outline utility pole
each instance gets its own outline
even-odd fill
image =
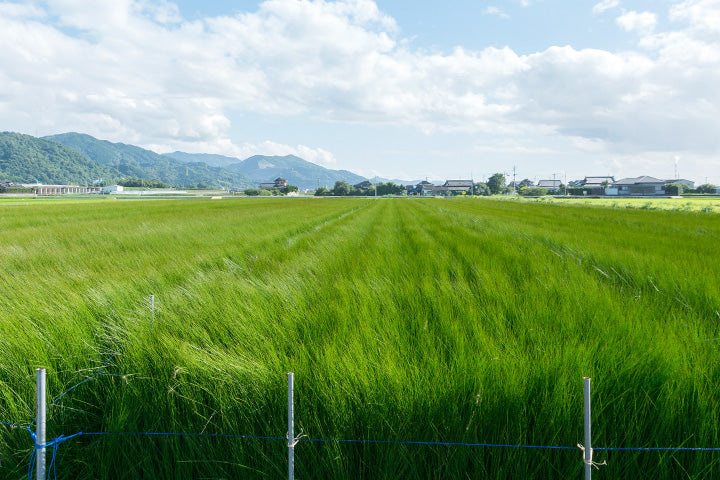
[[[513,166],[513,187],[515,194],[517,194],[517,190],[516,175],[516,166]]]

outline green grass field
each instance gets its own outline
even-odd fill
[[[546,203],[556,203],[603,207],[679,211],[688,212],[693,211],[707,213],[720,213],[720,197],[705,197],[701,196],[668,198],[655,198],[651,197],[643,198],[607,197],[599,198],[592,198],[576,197],[570,196],[562,198],[548,196],[546,197],[527,199],[519,199],[533,202]]]
[[[472,443],[574,447],[582,441],[582,377],[593,377],[593,443],[595,447],[720,447],[720,264],[717,260],[720,217],[697,212],[620,209],[479,199],[309,199],[146,200],[0,205],[2,223],[0,293],[0,420],[25,426],[34,418],[34,368],[47,366],[49,399],[92,375],[115,353],[103,374],[77,387],[48,408],[49,438],[81,432],[171,432],[284,437],[287,429],[286,372],[295,372],[296,424],[311,440],[330,439]],[[286,478],[286,440],[209,437],[118,435],[82,435],[60,445],[56,461],[58,478]],[[295,478],[580,478],[583,468],[580,449],[565,450],[314,441],[297,444]],[[595,460],[609,463],[593,474],[598,478],[712,478],[720,476],[719,452],[595,451]],[[0,425],[0,478],[25,479],[33,445],[27,431]],[[149,310],[149,295],[155,295],[156,312]]]

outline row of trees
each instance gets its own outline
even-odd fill
[[[406,193],[406,187],[392,182],[370,185],[364,188],[356,188],[345,181],[337,181],[332,188],[320,187],[315,191],[315,196],[368,196],[401,195]],[[497,173],[488,178],[487,182],[478,182],[474,184],[474,195],[486,196],[511,193],[514,189],[506,184],[505,174]],[[684,193],[716,193],[716,185],[704,184],[693,189],[681,184],[670,184],[665,186],[666,194],[673,195]],[[529,179],[524,179],[516,185],[517,194],[524,196],[543,196],[549,193],[547,188],[538,187]],[[295,186],[289,185],[282,189],[263,190],[259,189],[248,189],[244,190],[245,195],[258,196],[282,195],[299,190]],[[572,195],[582,195],[582,188],[567,188],[562,184],[558,186],[558,191],[567,192]]]
[[[139,178],[129,178],[122,180],[118,181],[118,185],[126,187],[134,187],[157,188],[169,188],[172,186],[161,181],[155,180],[147,180]]]
[[[129,178],[127,179],[119,180],[117,184],[126,187],[151,188],[168,188],[192,190],[204,190],[212,188],[212,186],[204,182],[200,182],[196,185],[192,184],[186,186],[169,184],[158,180],[149,180],[141,178]]]
[[[345,181],[337,181],[331,189],[324,187],[320,187],[315,191],[315,196],[362,196],[375,195],[379,196],[390,195],[401,195],[406,192],[406,188],[402,185],[398,185],[392,182],[383,183],[375,185],[370,185],[366,188],[356,188]]]
[[[375,185],[370,185],[365,188],[355,188],[345,181],[337,181],[333,188],[320,187],[315,191],[315,196],[367,196],[402,195],[407,192],[407,188],[402,185],[398,185],[393,182],[388,182]],[[479,195],[486,196],[507,193],[512,189],[505,184],[505,176],[499,172],[490,177],[486,183],[480,182],[474,184],[474,195]],[[530,188],[528,189],[520,189],[520,194],[535,195],[542,195],[547,194],[547,189]],[[532,185],[531,180],[524,180],[527,184]]]
[[[718,187],[714,185],[710,184],[704,184],[700,185],[694,189],[690,188],[687,185],[681,184],[672,183],[665,186],[665,190],[666,194],[670,195],[691,194],[713,194],[717,192]]]
[[[286,195],[289,193],[296,192],[299,190],[297,186],[292,185],[288,185],[282,188],[263,189],[255,188],[250,188],[243,190],[243,193],[248,196],[279,196]]]

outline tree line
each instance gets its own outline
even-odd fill
[[[402,185],[398,185],[393,182],[380,183],[375,185],[369,184],[364,188],[356,188],[345,181],[337,181],[334,186],[330,190],[326,187],[319,187],[315,192],[315,196],[371,196],[375,195],[379,196],[390,195],[401,195],[406,192],[406,188]]]
[[[287,186],[280,188],[265,189],[255,188],[250,188],[243,190],[243,193],[248,196],[279,196],[286,195],[289,193],[296,192],[299,190],[297,186],[291,185],[287,185]]]

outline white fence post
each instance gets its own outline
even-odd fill
[[[150,296],[151,308],[151,330],[154,330],[155,316],[155,296],[154,294]]]
[[[36,375],[37,410],[36,423],[36,445],[44,445],[46,442],[46,369],[42,368],[36,368]],[[36,480],[45,480],[46,472],[46,450],[43,446],[42,448],[36,448]]]
[[[293,374],[291,371],[288,375],[288,476],[289,480],[294,480],[294,448],[295,444],[294,425],[294,379]]]
[[[591,379],[588,377],[584,377],[584,456],[584,464],[585,480],[591,480],[592,470],[592,456],[591,433]]]

